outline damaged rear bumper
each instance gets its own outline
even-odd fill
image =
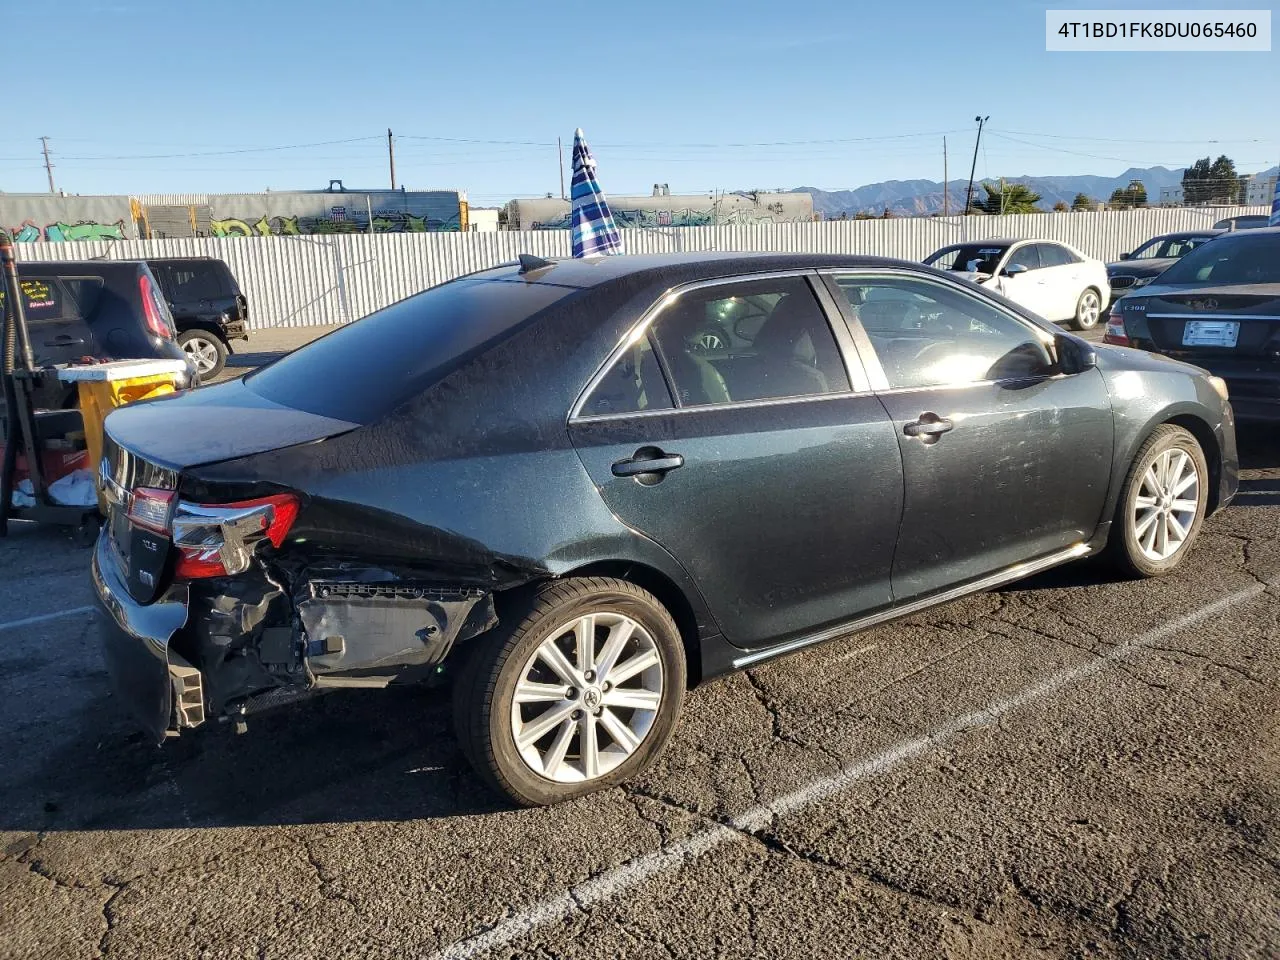
[[[144,605],[130,597],[121,560],[106,533],[99,538],[92,564],[92,577],[99,606],[102,646],[115,693],[156,742],[203,723],[206,717],[240,717],[271,707],[282,706],[331,687],[374,687],[430,677],[456,644],[496,625],[492,592],[480,588],[416,581],[373,567],[345,565],[297,569],[279,581],[257,568],[245,577],[173,584],[154,602]]]
[[[156,743],[177,732],[181,725],[193,726],[203,721],[203,696],[198,692],[199,672],[169,648],[170,642],[188,619],[187,586],[176,583],[157,601],[143,607],[131,598],[124,580],[124,572],[105,531],[98,539],[91,565],[91,575],[100,612],[98,627],[103,652],[114,693]]]

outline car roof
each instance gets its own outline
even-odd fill
[[[143,261],[133,260],[96,260],[66,260],[22,261],[17,264],[18,275],[71,276],[101,274],[108,271],[125,270],[136,271]]]
[[[1244,238],[1253,238],[1280,235],[1280,226],[1268,226],[1242,230],[1226,231],[1222,233],[1221,239]]]
[[[627,278],[658,280],[668,274],[681,283],[744,274],[808,269],[905,267],[916,270],[928,270],[920,264],[892,258],[831,254],[808,254],[733,252],[695,252],[691,253],[651,254],[548,260],[546,266],[520,273],[518,264],[508,264],[464,276],[457,279],[523,279],[532,282],[587,288]]]
[[[1171,239],[1185,239],[1203,236],[1218,236],[1230,232],[1222,229],[1208,228],[1201,229],[1171,232],[1153,237],[1148,241]]]

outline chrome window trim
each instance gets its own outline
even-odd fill
[[[726,410],[737,410],[791,404],[871,397],[876,395],[876,391],[867,390],[863,391],[843,391],[836,393],[814,394],[721,403],[707,403],[676,408],[667,408],[639,411],[625,411],[613,413],[579,415],[570,421],[575,424],[622,420],[633,418],[689,413],[702,413]]]
[[[996,303],[986,301],[955,281],[899,267],[879,268],[823,268],[818,271],[820,275],[830,277],[833,284],[839,285],[835,277],[861,273],[872,278],[879,276],[905,277],[925,284],[947,289],[1013,320],[1036,336],[1054,360],[1053,335],[1036,324]],[[873,392],[884,395],[908,393],[927,390],[956,389],[977,386],[1024,382],[1028,380],[1052,381],[1066,375],[1058,373],[1042,377],[1015,377],[996,380],[966,381],[896,388],[890,386],[869,336],[855,312],[854,316],[846,318],[860,347],[865,340],[865,348],[870,354],[870,359],[863,358],[871,379]]]
[[[622,355],[648,333],[650,327],[662,311],[688,292],[727,284],[799,277],[811,281],[819,275],[813,267],[804,267],[695,280],[667,288],[644,312],[610,352],[579,394],[570,408],[567,424],[674,413],[682,410],[699,411],[753,406],[772,403],[787,403],[799,401],[865,395],[871,392],[869,384],[867,390],[725,403],[721,404],[704,404],[688,407],[677,406],[643,411],[625,411],[607,414],[583,414],[582,409],[591,395]],[[857,379],[850,368],[851,358],[847,356],[835,323],[836,318],[830,315],[818,290],[819,284],[809,282],[810,289],[831,330],[851,384],[857,386]]]

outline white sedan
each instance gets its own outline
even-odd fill
[[[924,262],[937,268],[959,273],[989,288],[1048,320],[1069,323],[1075,330],[1088,330],[1097,325],[1108,303],[1110,288],[1105,263],[1087,257],[1071,246],[1055,241],[1032,239],[992,239],[984,241],[947,246],[931,254]]]

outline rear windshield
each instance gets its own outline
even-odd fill
[[[1201,246],[1187,254],[1160,275],[1160,284],[1239,284],[1280,283],[1280,233],[1249,236],[1227,236]]]
[[[245,377],[246,385],[260,396],[282,405],[364,425],[380,418],[453,371],[470,357],[504,338],[532,316],[571,293],[577,288],[512,279],[457,280],[425,291],[352,323]]]

